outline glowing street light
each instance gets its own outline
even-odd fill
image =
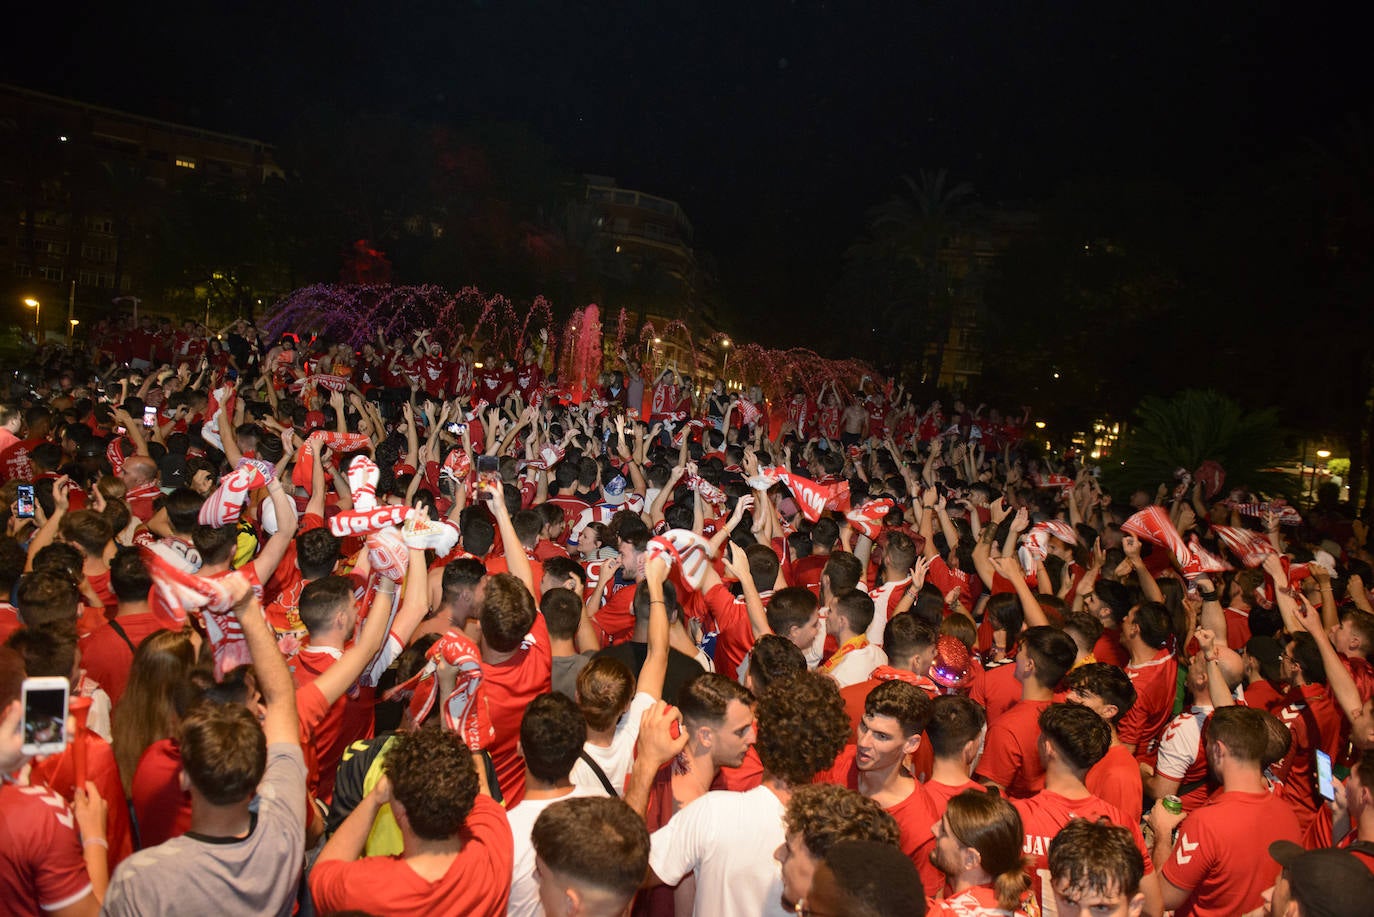
[[[1324,449],[1319,449],[1316,453],[1317,457],[1324,460],[1330,458],[1331,454],[1330,450]]]
[[[72,344],[76,327],[81,321],[77,319],[73,318],[69,320],[69,326],[67,334],[67,346],[69,350]]]
[[[1036,421],[1034,426],[1038,429],[1046,429],[1046,421]]]
[[[41,346],[41,303],[36,299],[31,297],[24,300],[25,305],[35,310],[35,323],[36,343]]]

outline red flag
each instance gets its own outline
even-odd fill
[[[765,476],[776,478],[784,483],[792,493],[797,504],[806,518],[812,522],[818,521],[822,513],[828,510],[846,511],[850,509],[849,483],[845,481],[830,485],[822,485],[808,478],[777,468],[769,468],[762,471]]]

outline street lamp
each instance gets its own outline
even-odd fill
[[[72,346],[76,327],[81,321],[73,318],[69,320],[69,326],[67,334],[67,348],[70,350]]]
[[[25,305],[35,310],[35,322],[36,344],[41,347],[41,303],[36,299],[31,297],[24,300]]]

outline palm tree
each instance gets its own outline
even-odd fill
[[[908,290],[915,300],[880,303],[886,328],[914,335],[918,328],[926,332],[933,347],[927,358],[926,375],[938,383],[943,366],[944,354],[952,320],[952,300],[949,279],[940,255],[972,204],[973,186],[966,182],[951,182],[947,169],[933,171],[920,170],[917,178],[902,174],[903,191],[870,210],[868,240],[860,245],[868,248],[854,253],[858,258],[876,254],[880,260],[894,259],[896,288]],[[912,314],[913,306],[920,314]]]

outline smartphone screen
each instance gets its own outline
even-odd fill
[[[17,518],[34,518],[35,512],[35,503],[34,488],[32,484],[19,484],[17,490],[15,506]]]
[[[1323,751],[1316,750],[1317,771],[1320,796],[1330,801],[1334,801],[1335,797],[1332,768],[1332,761],[1330,755]]]
[[[477,461],[476,465],[478,472],[496,473],[499,469],[499,460],[497,456],[485,455],[477,456]]]
[[[58,677],[28,678],[23,682],[24,738],[21,750],[25,754],[47,754],[65,749],[67,742],[66,728],[69,684],[66,679]]]
[[[156,422],[157,412],[157,408],[153,406],[144,406],[143,425],[150,428],[154,426]]]

